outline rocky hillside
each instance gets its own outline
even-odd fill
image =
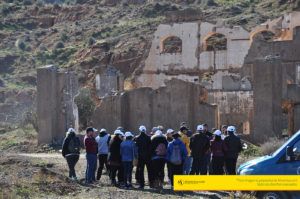
[[[190,20],[197,20],[216,21],[223,18],[228,24],[241,25],[248,29],[270,18],[277,17],[286,12],[299,7],[300,0],[159,0],[33,0],[2,0],[0,6],[0,111],[4,107],[9,110],[20,104],[24,98],[34,103],[36,79],[36,68],[48,64],[54,64],[62,68],[76,71],[79,77],[81,85],[92,85],[94,77],[94,68],[109,65],[114,65],[128,78],[141,63],[147,55],[152,35],[158,25],[163,22],[172,22]],[[25,108],[31,108],[30,104],[26,103]],[[13,105],[7,107],[7,103]],[[20,110],[24,111],[22,105]]]

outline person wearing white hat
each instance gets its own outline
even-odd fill
[[[99,180],[100,180],[101,176],[102,176],[102,172],[104,168],[104,164],[105,165],[107,170],[108,170],[107,160],[109,149],[108,151],[109,145],[109,144],[111,137],[107,132],[106,129],[104,129],[102,128],[99,133],[99,135],[95,138],[97,143],[98,143],[98,153],[99,167],[98,167],[96,179]]]
[[[211,171],[213,175],[223,175],[224,173],[224,166],[225,154],[227,150],[227,148],[224,142],[221,138],[222,132],[219,130],[215,130],[213,134],[214,135],[214,139],[211,142],[211,147],[210,145],[212,156],[211,164],[212,168],[212,171]]]
[[[203,125],[198,125],[196,130],[198,131],[191,137],[190,142],[191,155],[193,159],[192,166],[190,174],[195,175],[200,175],[198,174],[205,175],[207,174],[207,167],[208,167],[206,159],[206,154],[209,149],[210,143],[210,141],[207,135],[205,134]]]
[[[168,142],[171,143],[169,142],[173,141],[173,139],[172,135],[174,132],[174,130],[172,129],[168,129],[166,133],[166,137]]]
[[[169,164],[170,170],[170,179],[172,188],[173,186],[173,179],[174,175],[182,175],[184,171],[183,167],[184,165],[184,161],[186,160],[188,152],[187,153],[186,147],[182,141],[180,140],[180,136],[178,132],[173,132],[173,141],[169,143],[167,150],[167,160]]]
[[[136,170],[136,179],[139,184],[139,188],[142,189],[143,189],[145,184],[144,171],[145,167],[147,168],[149,183],[151,186],[152,184],[152,171],[150,163],[151,159],[151,141],[150,137],[146,134],[146,127],[142,125],[139,128],[140,133],[139,134],[139,135],[134,138],[134,140],[136,144],[138,152],[138,158]]]
[[[67,132],[67,134],[63,142],[62,149],[62,156],[66,159],[69,169],[69,178],[73,179],[71,180],[75,180],[77,179],[75,170],[75,166],[77,163],[79,159],[80,151],[80,141],[78,137],[77,137],[75,133],[75,129],[71,128],[69,128]]]
[[[174,130],[172,129],[168,129],[165,135],[166,135],[166,138],[169,144],[170,143],[173,141],[173,136]],[[167,164],[168,178],[171,185],[172,176],[171,176],[172,174],[171,165],[169,161],[167,161]]]
[[[128,188],[132,187],[132,177],[133,161],[136,157],[137,159],[137,151],[135,143],[132,141],[133,135],[132,133],[128,131],[128,132],[125,133],[125,139],[121,144],[120,149],[122,161],[122,163],[124,174],[124,185]]]
[[[156,188],[160,189],[163,187],[164,173],[164,166],[165,166],[167,150],[168,142],[166,138],[163,134],[161,130],[157,130],[155,133],[155,135],[151,137],[151,165],[153,165],[153,187]]]
[[[224,140],[225,143],[228,149],[228,150],[225,157],[225,166],[227,174],[231,175],[235,175],[236,173],[236,165],[239,153],[242,151],[242,144],[240,138],[235,135],[236,131],[236,128],[233,126],[228,126],[227,131],[228,135]]]
[[[120,146],[123,140],[124,135],[122,131],[118,129],[114,131],[114,135],[111,139],[110,143],[109,144],[109,148],[108,163],[110,171],[110,176],[111,184],[117,186],[120,184],[122,184],[124,181],[124,177],[122,163],[121,155]],[[118,179],[118,183],[116,180],[116,175]]]

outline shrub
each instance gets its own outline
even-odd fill
[[[78,96],[76,96],[75,101],[78,107],[79,117],[79,121],[82,128],[85,129],[88,125],[90,121],[95,108],[95,104],[91,97],[91,93],[89,89],[85,88],[81,88],[83,89],[80,89]]]
[[[63,32],[60,37],[61,41],[65,42],[69,39],[66,33],[67,32]]]
[[[33,4],[32,0],[23,0],[23,4],[26,5],[32,5]]]
[[[89,38],[87,44],[88,42],[88,46],[91,46],[96,43],[96,39],[93,37],[91,37]]]
[[[33,126],[32,127],[36,130],[34,131],[38,132],[38,120],[36,111],[33,110],[25,112],[23,116],[21,125],[23,128],[27,125],[29,124]]]
[[[268,155],[274,152],[281,146],[284,144],[285,140],[283,139],[279,139],[275,137],[270,138],[267,142],[266,142],[261,145],[261,151],[263,155]]]
[[[65,47],[63,42],[61,41],[57,42],[55,45],[55,49],[65,48],[63,47]]]
[[[19,39],[18,39],[15,44],[15,46],[19,49],[24,51],[25,49],[26,51],[26,45],[24,41]]]

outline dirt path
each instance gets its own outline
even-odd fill
[[[134,189],[130,190],[126,190],[110,186],[110,181],[105,171],[104,174],[99,183],[91,187],[88,187],[80,185],[80,191],[76,193],[76,197],[71,197],[74,198],[113,198],[158,198],[156,199],[165,198],[212,198],[214,199],[223,198],[229,194],[225,192],[192,192],[180,193],[171,191],[169,185],[165,186],[163,191],[158,191],[150,189],[147,185],[144,190]],[[47,165],[51,165],[51,170],[59,173],[66,176],[68,175],[68,170],[67,165],[65,160],[60,153],[18,153],[16,154],[9,154],[11,155],[15,155],[34,162],[37,162],[37,164]],[[79,161],[76,166],[77,175],[79,179],[83,180],[85,175],[85,169],[86,165],[85,154],[81,154]],[[134,183],[134,186],[138,185]],[[133,179],[134,182],[136,181]],[[135,167],[134,170],[135,173]],[[134,179],[134,173],[133,176]]]

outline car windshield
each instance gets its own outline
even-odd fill
[[[270,156],[275,156],[279,154],[282,150],[286,148],[286,146],[290,144],[290,142],[298,136],[300,135],[300,131],[299,131],[296,133],[285,142],[281,147],[277,149],[274,153],[270,154]]]

